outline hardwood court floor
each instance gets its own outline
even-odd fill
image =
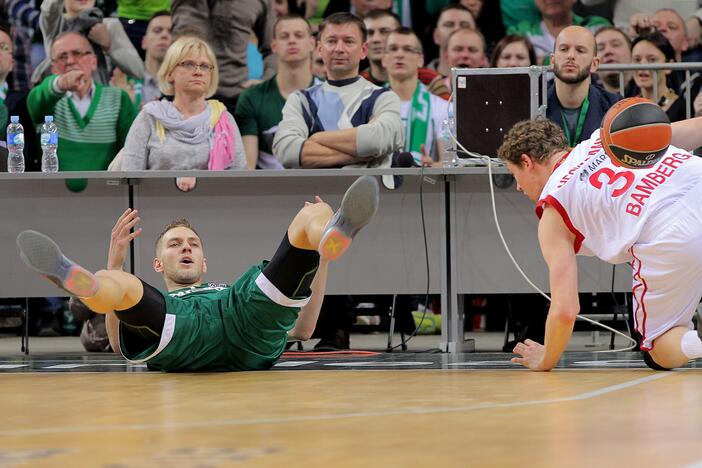
[[[702,369],[688,369],[663,374],[641,369],[561,369],[548,373],[533,373],[508,367],[506,354],[500,358],[506,368],[483,370],[479,366],[447,365],[445,357],[418,356],[416,359],[444,361],[438,369],[294,370],[214,374],[168,374],[142,371],[98,372],[61,372],[39,371],[0,374],[2,402],[0,433],[0,466],[123,467],[162,466],[221,466],[387,467],[520,466],[698,466],[702,457]]]

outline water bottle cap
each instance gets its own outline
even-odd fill
[[[19,121],[19,116],[11,116],[10,119],[11,123],[18,123]]]
[[[53,122],[54,118],[54,117],[50,115],[46,115],[48,116],[45,116],[45,123]]]

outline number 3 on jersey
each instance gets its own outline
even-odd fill
[[[589,183],[597,189],[601,189],[606,181],[606,185],[612,185],[617,187],[612,193],[612,197],[615,198],[620,196],[625,193],[634,182],[635,178],[634,174],[630,171],[623,171],[615,173],[612,169],[605,167],[592,174],[589,178]],[[623,186],[620,180],[623,180]]]

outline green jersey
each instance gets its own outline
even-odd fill
[[[199,371],[261,370],[271,368],[283,352],[287,341],[287,332],[293,328],[301,306],[308,302],[306,297],[283,300],[275,295],[275,289],[261,273],[265,262],[250,269],[232,285],[209,283],[163,293],[166,305],[166,318],[159,343],[142,350],[125,349],[123,337],[124,329],[120,326],[120,339],[123,355],[132,362],[145,362],[153,369],[171,371]]]
[[[277,75],[241,93],[237,102],[235,118],[242,136],[252,135],[258,137],[259,155],[257,167],[263,169],[282,168],[272,153],[272,143],[282,117],[282,110],[286,102],[285,98],[281,94],[276,81]],[[313,78],[310,86],[320,82],[317,78]]]

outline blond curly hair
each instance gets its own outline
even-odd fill
[[[498,157],[506,162],[510,162],[521,167],[521,154],[527,154],[538,163],[544,163],[553,153],[568,149],[568,143],[562,129],[550,120],[543,118],[521,121],[514,125],[505,136],[502,144],[497,151]]]

